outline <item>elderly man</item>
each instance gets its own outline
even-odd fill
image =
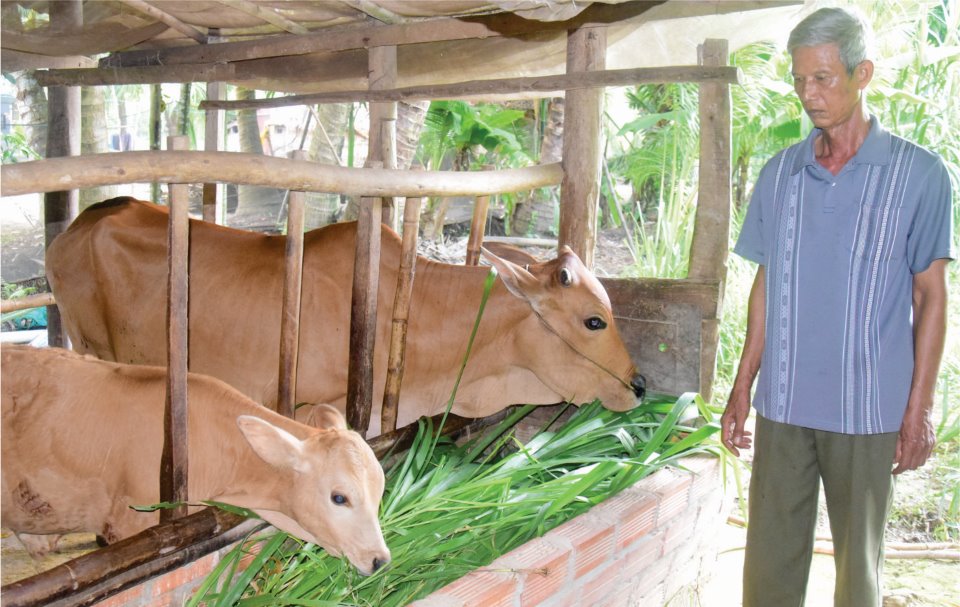
[[[744,606],[802,606],[812,557],[820,481],[823,485],[834,543],[837,575],[835,606],[878,606],[884,530],[892,497],[893,475],[920,467],[928,459],[935,442],[931,413],[946,324],[946,263],[951,257],[951,186],[945,167],[936,155],[888,132],[867,112],[864,92],[875,71],[867,51],[868,28],[860,16],[840,8],[825,8],[812,13],[792,30],[788,44],[796,93],[815,128],[805,140],[778,153],[761,171],[735,252],[759,265],[749,300],[748,326],[736,380],[722,418],[722,441],[733,454],[751,446],[751,434],[743,428],[751,407],[751,389],[757,373],[755,449],[749,500],[749,523],[744,572]]]

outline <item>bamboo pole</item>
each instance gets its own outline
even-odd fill
[[[186,183],[171,183],[168,187],[169,197],[167,334],[168,338],[166,403],[164,418],[164,439],[160,475],[160,500],[170,502],[187,502],[188,472],[187,381],[188,351],[188,295],[189,217],[188,213],[189,191]],[[186,504],[160,511],[161,522],[186,516],[187,512]],[[190,144],[186,136],[170,136],[167,141],[170,149],[185,149]]]
[[[258,185],[305,191],[334,192],[350,196],[456,196],[507,193],[555,185],[561,182],[563,170],[559,163],[496,171],[407,171],[376,168],[352,168],[252,154],[232,152],[168,151],[136,151],[59,158],[1,165],[0,170],[0,195],[6,196],[117,184],[148,183],[154,180],[172,182],[210,182]]]
[[[301,296],[304,240],[305,193],[301,191],[289,191],[285,259],[285,273],[281,320],[280,362],[278,389],[278,412],[293,419],[295,413]],[[291,157],[295,159],[303,159],[307,156],[303,150],[292,151]]]
[[[207,40],[206,35],[195,28],[181,21],[172,15],[151,5],[144,0],[121,0],[121,3],[127,5],[136,11],[143,13],[160,21],[190,38],[201,44],[206,44]]]
[[[480,256],[480,252],[483,242],[489,204],[489,196],[476,196],[466,251],[465,265],[470,265],[475,266],[479,264]]]
[[[56,302],[53,293],[40,293],[10,300],[3,300],[0,304],[0,313],[3,313],[46,306],[55,306]]]
[[[406,340],[409,314],[416,268],[417,244],[420,210],[423,198],[407,198],[404,208],[401,258],[393,309],[393,318],[385,387],[381,412],[381,433],[396,430],[398,404],[404,370]]]

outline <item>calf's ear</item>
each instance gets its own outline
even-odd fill
[[[517,297],[528,301],[532,306],[536,304],[542,292],[542,288],[537,278],[525,268],[495,255],[483,247],[482,254],[497,270],[500,278],[511,294]]]
[[[302,441],[285,431],[260,418],[247,415],[237,417],[237,425],[255,453],[267,463],[277,467],[301,471],[304,461],[303,456]]]
[[[324,403],[313,405],[303,422],[310,426],[317,428],[347,430],[347,424],[344,416],[340,411],[331,405]]]

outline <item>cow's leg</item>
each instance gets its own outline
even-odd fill
[[[56,552],[58,543],[62,535],[58,534],[46,534],[42,535],[22,533],[15,533],[18,539],[27,551],[31,558],[38,560],[44,557],[51,552]]]
[[[139,512],[130,508],[127,504],[136,503],[128,499],[118,499],[111,508],[101,530],[97,535],[97,543],[103,542],[108,545],[136,534],[151,526],[157,524],[159,517],[158,513]]]

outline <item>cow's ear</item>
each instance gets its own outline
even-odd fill
[[[279,468],[289,469],[299,471],[304,461],[303,454],[302,441],[285,431],[258,417],[246,415],[242,415],[237,418],[237,425],[256,454],[267,463]]]
[[[346,430],[347,426],[346,419],[340,411],[331,405],[324,403],[320,403],[312,406],[304,421],[308,425],[315,428],[328,429],[335,429]]]
[[[501,279],[509,291],[515,296],[533,303],[538,299],[542,287],[536,277],[525,268],[497,256],[486,249],[482,248],[482,254],[497,270]]]

